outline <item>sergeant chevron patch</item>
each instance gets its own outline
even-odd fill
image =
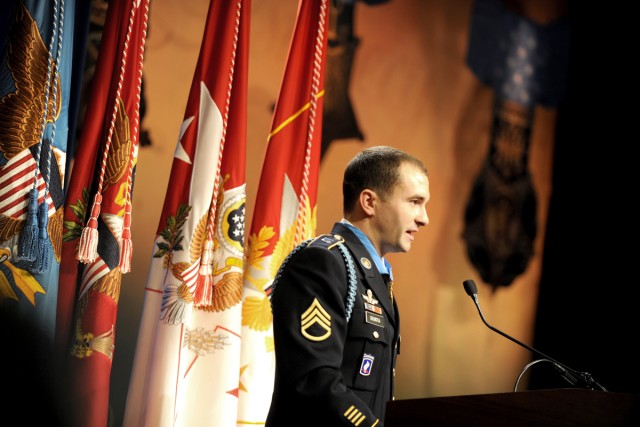
[[[331,315],[323,308],[318,300],[315,297],[313,301],[307,309],[301,316],[301,332],[304,337],[312,341],[322,341],[328,338],[331,334]]]

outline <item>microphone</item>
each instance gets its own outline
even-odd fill
[[[462,282],[466,292],[473,300],[477,308],[479,314],[483,322],[488,328],[545,359],[552,363],[563,379],[564,379],[573,386],[577,385],[580,379],[585,383],[587,388],[592,389],[594,385],[598,387],[603,391],[607,391],[604,387],[594,380],[589,372],[581,372],[574,370],[537,350],[497,329],[487,322],[483,314],[479,303],[477,286],[473,280],[469,279]]]

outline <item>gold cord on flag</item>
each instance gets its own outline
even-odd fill
[[[321,70],[324,65],[323,56],[323,50],[325,43],[325,30],[327,19],[327,1],[321,1],[317,30],[314,48],[314,55],[309,113],[309,124],[307,132],[306,148],[304,162],[304,169],[301,190],[299,197],[298,212],[294,245],[297,245],[310,236],[305,235],[307,212],[308,188],[309,186],[310,164],[312,157],[312,150],[313,138],[315,134],[315,121],[317,110],[317,100],[321,95],[320,80]]]
[[[207,221],[207,232],[200,263],[194,296],[194,304],[196,307],[201,306],[210,306],[213,302],[213,272],[212,268],[214,244],[214,233],[216,220],[218,195],[222,179],[220,175],[228,122],[231,95],[236,59],[242,2],[238,1],[236,4],[237,10],[235,16],[233,44],[231,55],[229,74],[229,81],[225,98],[224,113],[222,116],[222,127],[221,138],[214,184]]]
[[[131,233],[130,229],[132,220],[131,216],[132,204],[131,198],[134,160],[137,156],[137,152],[139,143],[138,139],[140,122],[139,119],[139,114],[135,114],[133,122],[132,140],[131,149],[129,155],[129,163],[127,173],[127,180],[125,204],[122,233],[120,243],[120,254],[119,267],[122,273],[128,273],[131,268],[131,262],[133,251]],[[147,31],[148,15],[148,3],[145,3],[144,15],[142,33],[140,44],[140,51],[138,60],[140,69],[142,70]],[[142,76],[141,70],[137,76],[136,89],[136,110],[138,110],[141,96]]]
[[[78,246],[76,257],[81,263],[91,263],[97,258],[98,234],[97,226],[101,208],[103,187],[106,170],[107,161],[110,149],[121,96],[121,92],[122,88],[127,60],[127,52],[133,27],[136,9],[136,0],[133,0],[129,18],[126,36],[123,49],[116,92],[114,99],[113,110],[100,166],[100,171],[98,185],[91,209],[91,215],[86,225],[83,229]]]

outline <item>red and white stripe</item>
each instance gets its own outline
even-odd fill
[[[200,263],[200,258],[181,273],[181,278],[193,293],[195,291],[195,287],[198,276],[198,274]]]
[[[10,217],[17,220],[23,220],[27,217],[29,192],[33,187],[33,182],[34,172],[37,166],[33,157],[29,149],[25,149],[17,155],[10,159],[9,162],[0,169],[0,214]],[[46,191],[46,185],[39,170],[36,182],[38,191],[38,204],[42,203],[46,196],[46,201],[49,206],[49,216],[56,212],[52,199]]]
[[[82,278],[79,291],[78,300],[80,300],[89,289],[90,289],[91,285],[111,271],[106,263],[99,256],[96,260],[90,264],[86,265],[85,269],[83,271]]]

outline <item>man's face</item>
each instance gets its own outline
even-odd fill
[[[403,163],[400,168],[400,181],[391,194],[387,196],[385,200],[378,198],[375,211],[376,227],[380,245],[381,257],[387,253],[402,252],[409,252],[416,233],[421,226],[426,226],[429,222],[426,205],[430,198],[428,177],[417,167],[409,163]]]

